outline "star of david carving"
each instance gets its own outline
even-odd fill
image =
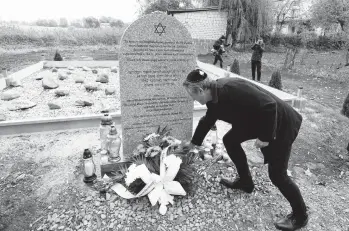
[[[165,34],[165,30],[166,26],[163,26],[160,22],[158,25],[154,25],[155,29],[154,33],[155,33],[159,34],[160,37],[164,32]]]

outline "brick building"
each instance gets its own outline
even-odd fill
[[[222,35],[226,35],[227,19],[227,11],[219,11],[217,7],[210,7],[208,8],[185,9],[175,10],[168,10],[167,14],[171,15],[181,22],[189,31],[194,41],[196,49],[197,55],[202,54],[207,54],[212,48],[214,41],[218,39]]]

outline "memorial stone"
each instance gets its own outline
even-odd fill
[[[166,126],[171,129],[171,135],[181,140],[188,140],[192,137],[193,115],[193,101],[187,94],[182,84],[188,73],[196,67],[196,62],[195,47],[190,34],[186,28],[175,17],[159,12],[155,12],[137,20],[128,27],[121,38],[119,67],[120,69],[120,86],[121,104],[122,124],[123,156],[125,160],[131,156],[133,151],[145,135],[149,133],[155,132],[159,125],[162,128]]]

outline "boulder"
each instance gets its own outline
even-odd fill
[[[80,76],[77,76],[73,79],[75,79],[75,83],[84,83],[84,77]]]
[[[58,89],[55,91],[55,95],[58,97],[65,96],[69,95],[69,91],[65,89]]]
[[[75,70],[75,68],[71,66],[70,67],[69,65],[68,70]]]
[[[77,100],[76,102],[75,100],[75,105],[79,107],[91,106],[94,104],[92,102],[85,100]]]
[[[109,82],[109,78],[108,74],[104,73],[101,74],[96,78],[96,82],[107,83]]]
[[[68,78],[68,75],[65,73],[60,73],[62,72],[58,73],[58,76],[59,80],[64,80]]]
[[[111,95],[115,94],[116,90],[114,87],[107,87],[105,90],[105,94],[107,95]]]
[[[58,83],[50,76],[45,76],[42,80],[42,85],[44,89],[54,89],[59,87]]]
[[[73,72],[69,70],[65,73],[67,73],[67,75],[71,75]]]
[[[94,69],[92,71],[93,74],[97,74],[98,72],[98,70]]]
[[[0,97],[1,99],[2,100],[9,101],[20,97],[20,94],[18,92],[12,91],[6,91],[2,93]]]
[[[48,103],[49,108],[50,110],[61,109],[61,105],[60,107],[58,104],[52,103]]]
[[[98,90],[98,86],[94,84],[85,84],[84,86],[87,92],[88,91],[97,91]]]
[[[111,72],[116,73],[118,72],[118,68],[115,66],[113,67],[111,67]]]
[[[19,101],[14,101],[8,106],[8,110],[13,111],[19,110],[23,110],[31,108],[37,105],[35,104],[37,103],[32,102],[28,100],[17,100]]]
[[[57,68],[53,68],[52,71],[53,72],[58,72]]]

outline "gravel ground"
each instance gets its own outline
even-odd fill
[[[231,230],[249,230],[253,231],[274,230],[273,221],[286,215],[290,210],[289,206],[278,190],[272,185],[267,175],[267,166],[250,160],[252,156],[256,154],[256,150],[253,146],[253,141],[247,142],[243,145],[250,161],[250,169],[257,189],[251,194],[245,194],[240,191],[227,189],[221,186],[218,181],[222,175],[233,179],[236,175],[235,167],[230,163],[217,164],[207,172],[207,180],[198,175],[192,183],[192,190],[185,197],[175,196],[175,201],[164,217],[158,213],[158,205],[152,208],[147,197],[130,200],[122,199],[112,191],[108,191],[105,197],[101,197],[98,191],[85,185],[82,181],[81,165],[81,157],[83,149],[88,147],[94,150],[98,147],[98,131],[94,129],[81,129],[83,130],[43,133],[3,137],[0,141],[1,182],[0,187],[0,226],[5,230],[79,230],[83,231],[96,230],[206,230],[214,231]],[[298,165],[290,165],[290,170],[295,180],[304,194],[305,199],[310,208],[311,218],[309,225],[301,230],[316,231],[329,230],[346,231],[349,224],[348,216],[349,212],[348,179],[348,172],[340,178],[306,173],[306,166]],[[217,123],[219,136],[230,128],[226,123]],[[313,164],[310,172],[316,172],[316,168],[323,168],[323,164],[318,166]],[[194,167],[199,168],[205,163],[199,160]],[[319,180],[327,184],[318,184]]]
[[[58,80],[58,72],[53,72],[50,70],[43,70],[37,73],[31,75],[22,80],[22,87],[18,87],[10,89],[3,89],[0,93],[10,90],[20,93],[21,97],[10,101],[5,101],[1,100],[0,109],[0,114],[4,114],[7,120],[32,119],[48,117],[73,116],[79,115],[96,114],[100,113],[100,110],[106,107],[110,109],[111,112],[117,112],[120,108],[120,94],[119,77],[118,73],[112,73],[110,68],[95,68],[99,73],[104,72],[109,75],[109,83],[100,83],[95,81],[98,74],[94,74],[90,71],[83,71],[82,68],[75,68],[66,80]],[[55,97],[55,89],[44,90],[42,86],[42,80],[36,80],[36,77],[41,75],[49,75],[53,77],[59,85],[58,89],[65,89],[69,91],[69,96]],[[25,110],[9,111],[7,107],[13,102],[24,99],[32,101],[37,104],[35,107]],[[79,107],[75,106],[75,100],[86,100],[91,102],[94,104],[89,107]],[[87,84],[96,84],[98,87],[98,91],[92,92],[86,92],[84,85]],[[116,93],[112,95],[105,95],[105,87],[113,87],[116,89]],[[47,103],[54,103],[60,105],[62,109],[54,110],[50,110]],[[84,83],[75,83],[75,78],[80,76],[84,78]],[[69,70],[65,68],[59,69],[63,73]]]

